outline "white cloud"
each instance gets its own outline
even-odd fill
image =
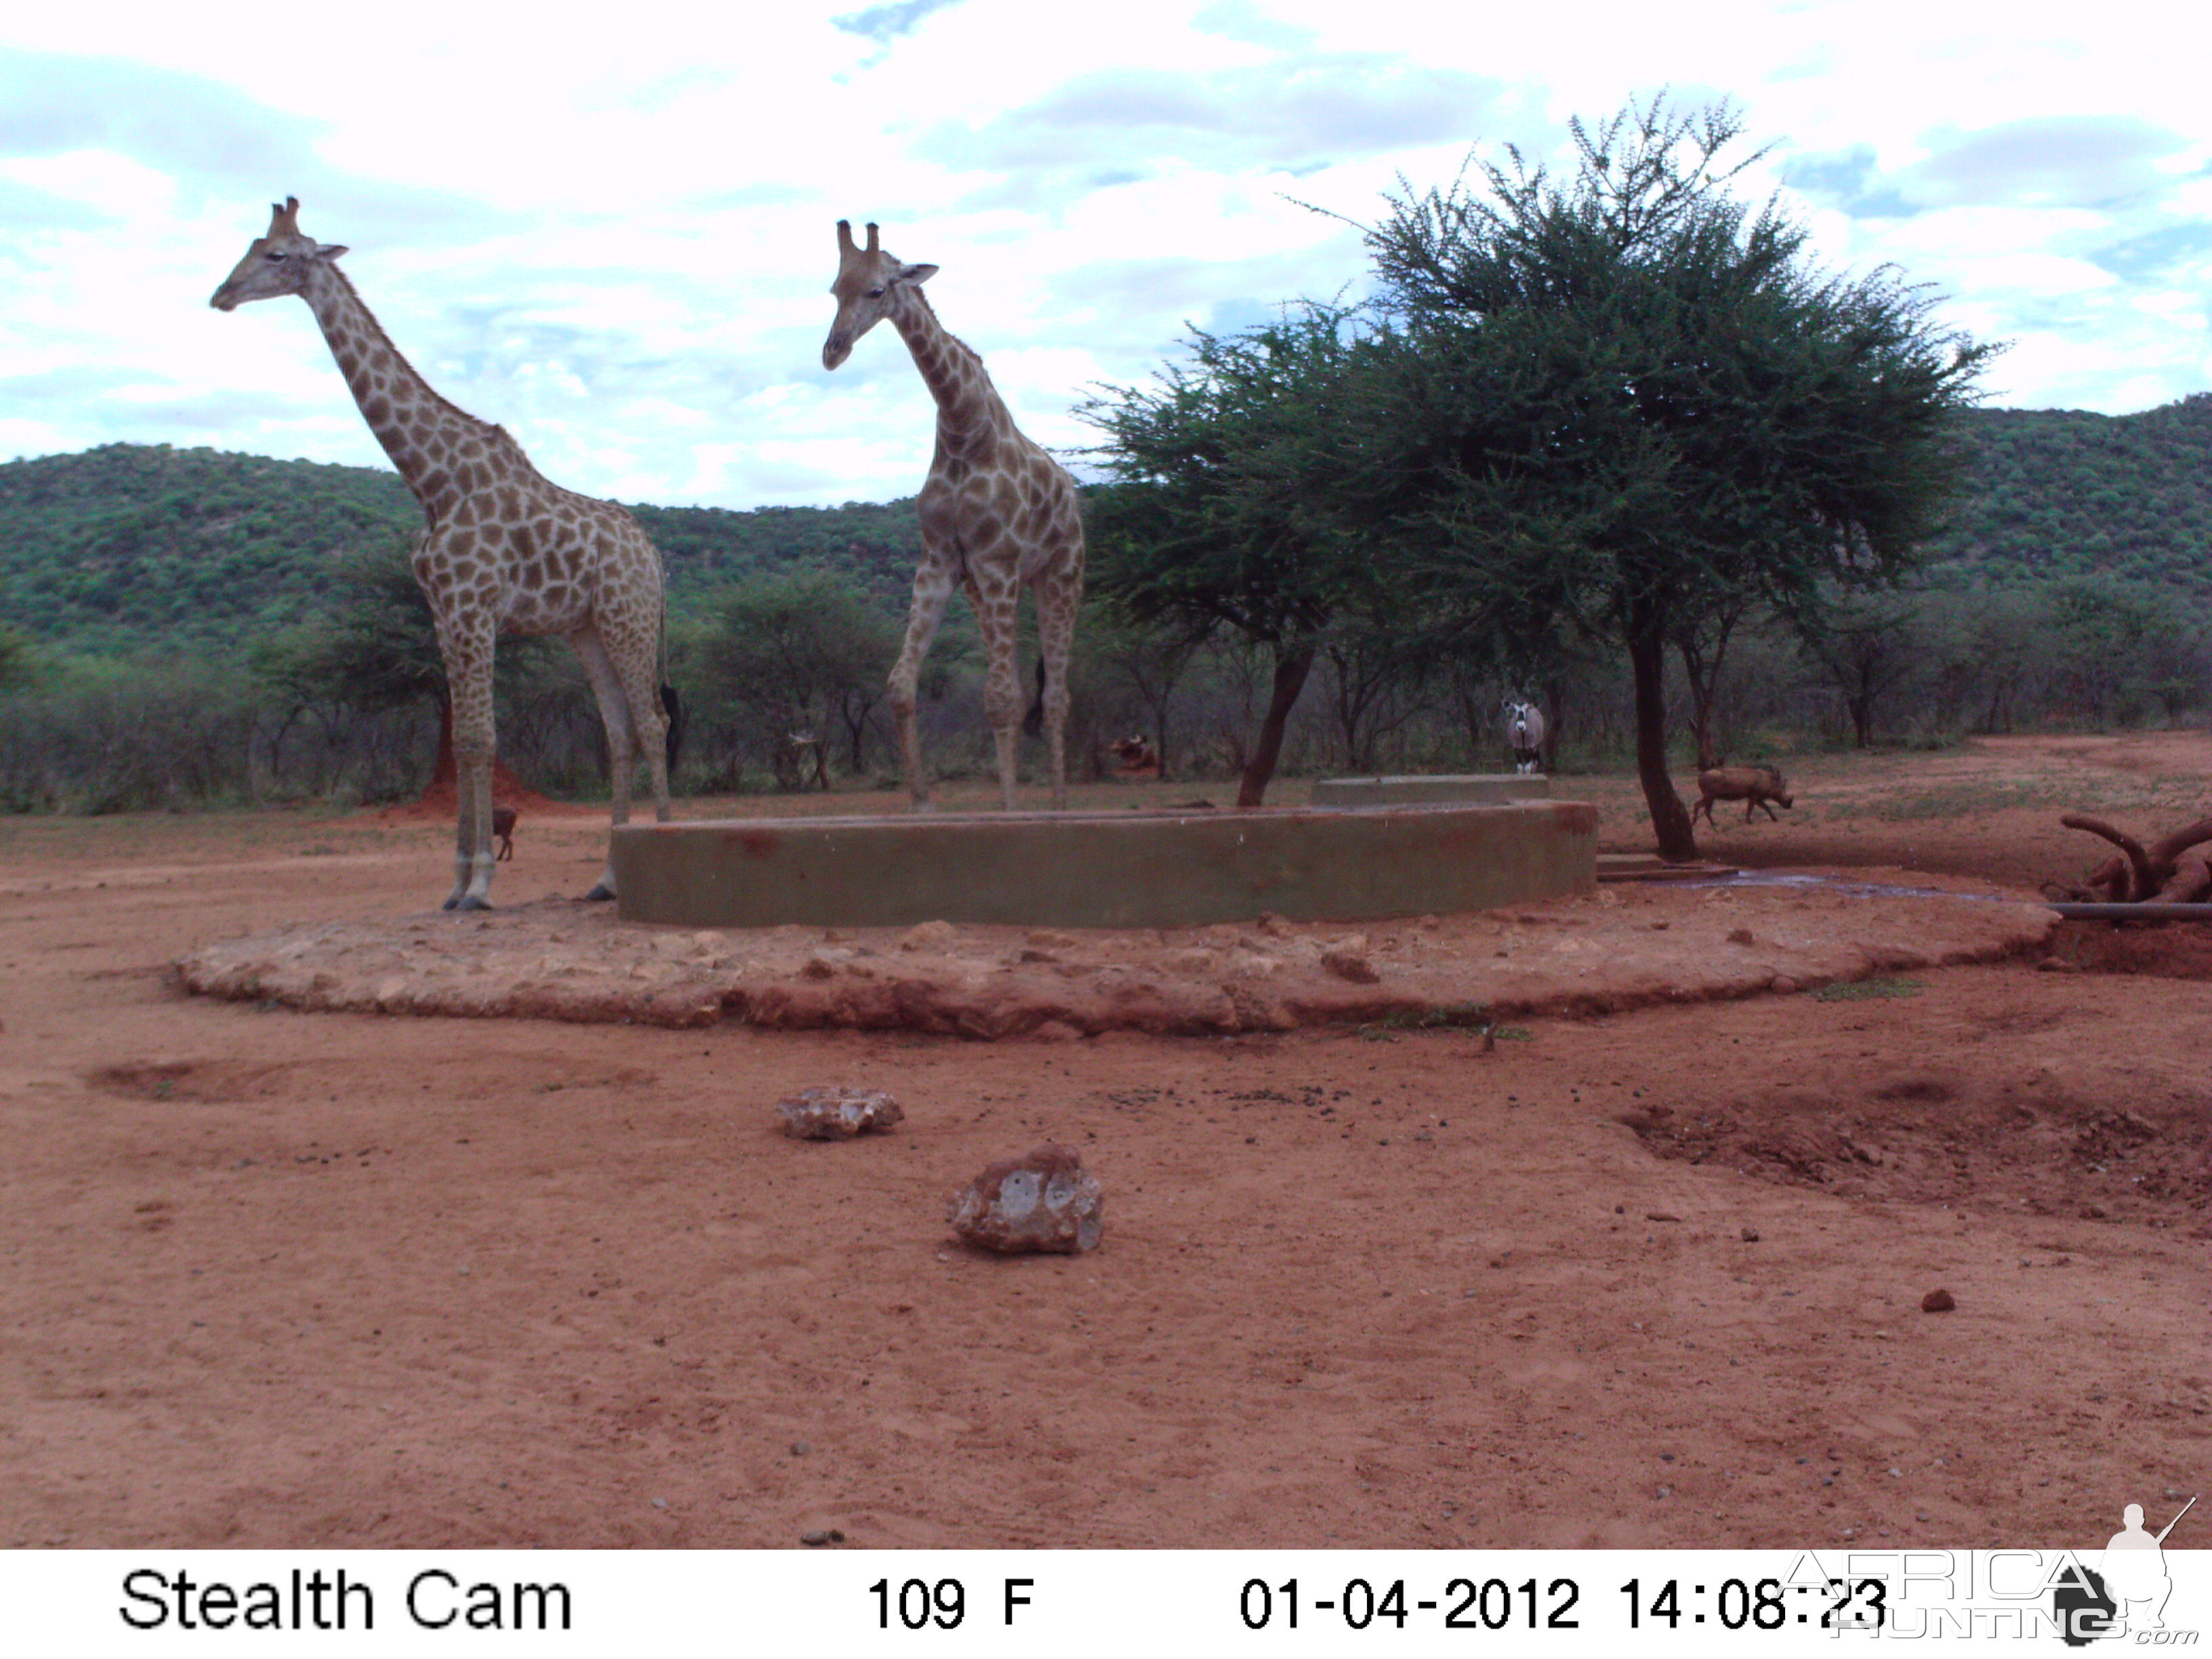
[[[1295,295],[1330,296],[1364,281],[1357,230],[1285,198],[1370,221],[1400,173],[1417,189],[1450,178],[1473,143],[1560,155],[1566,115],[1602,118],[1629,97],[1735,98],[1752,141],[1776,145],[1751,188],[1786,181],[1827,262],[1856,271],[1887,260],[1951,295],[1943,315],[1979,334],[2020,342],[1993,376],[2006,399],[2122,410],[2203,387],[2212,240],[2212,124],[2197,86],[2198,55],[2087,17],[1927,0],[1724,1],[1694,15],[1610,0],[1576,11],[1442,10],[1422,0],[1128,0],[1103,13],[1002,0],[842,0],[716,13],[668,0],[538,7],[526,27],[484,0],[392,0],[369,19],[261,0],[228,0],[220,15],[145,3],[15,9],[0,34],[0,447],[63,449],[127,437],[380,462],[305,309],[287,301],[220,317],[204,301],[282,194],[298,193],[310,234],[353,246],[347,266],[400,347],[455,402],[507,426],[562,483],[635,499],[803,504],[909,494],[928,462],[933,409],[896,336],[871,340],[834,376],[819,368],[837,217],[882,222],[888,246],[945,267],[931,289],[948,326],[981,349],[1031,434],[1053,445],[1090,441],[1071,413],[1095,381],[1139,381],[1174,352],[1186,326],[1238,328]]]

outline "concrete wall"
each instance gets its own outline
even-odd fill
[[[1351,807],[1494,804],[1550,797],[1550,778],[1542,775],[1495,774],[1453,775],[1426,775],[1319,779],[1312,787],[1311,804],[1316,807]]]
[[[1595,889],[1597,810],[1585,804],[1547,801],[1356,812],[1319,811],[981,814],[837,819],[773,819],[627,825],[613,831],[612,858],[623,920],[709,927],[902,926],[929,921],[1078,927],[1176,927],[1250,920],[1268,910],[1294,920],[1352,920],[1475,910]]]

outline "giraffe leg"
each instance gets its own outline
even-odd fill
[[[933,811],[927,775],[923,769],[916,715],[919,678],[923,662],[953,591],[951,559],[937,556],[926,539],[922,562],[917,569],[904,644],[889,677],[887,698],[896,721],[905,776],[914,811]]]
[[[600,710],[607,745],[611,799],[611,823],[617,826],[629,822],[631,787],[638,753],[639,738],[628,680],[597,626],[588,625],[568,637],[590,680]],[[584,896],[586,900],[598,901],[616,897],[616,879],[611,856],[599,882]],[[665,755],[659,775],[665,790]]]
[[[1003,810],[1014,810],[1017,776],[1018,733],[1023,710],[1017,655],[1016,608],[1019,589],[1012,574],[984,583],[971,577],[967,586],[968,598],[977,616],[986,649],[985,710],[994,737]]]
[[[1045,665],[1046,682],[1043,694],[1045,732],[1051,767],[1053,811],[1065,811],[1067,804],[1065,747],[1065,733],[1071,698],[1068,679],[1076,619],[1080,600],[1082,579],[1079,547],[1072,575],[1055,575],[1038,583],[1036,597],[1040,650]]]
[[[441,629],[449,691],[453,700],[453,730],[457,772],[456,885],[444,908],[470,910],[489,908],[488,894],[495,868],[492,835],[491,778],[495,746],[493,681],[494,629],[489,617]]]

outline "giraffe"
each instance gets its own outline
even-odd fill
[[[368,424],[422,506],[427,525],[413,551],[412,569],[431,606],[451,703],[459,785],[455,884],[445,909],[484,909],[495,868],[490,787],[495,740],[493,690],[494,641],[500,633],[565,635],[591,679],[608,738],[615,825],[628,822],[632,777],[641,747],[648,763],[658,819],[669,820],[665,733],[677,704],[665,683],[665,599],[661,557],[631,515],[618,505],[579,495],[547,482],[502,428],[479,421],[440,397],[398,351],[336,262],[347,247],[319,244],[297,228],[298,198],[289,197],[210,301],[225,313],[248,301],[296,294],[309,306]],[[616,879],[611,861],[586,898],[613,898]]]
[[[979,622],[987,649],[986,713],[993,729],[1003,807],[1013,808],[1020,696],[1016,659],[1016,606],[1025,586],[1035,597],[1042,654],[1039,698],[1051,761],[1053,808],[1066,805],[1064,735],[1069,698],[1066,676],[1083,580],[1084,538],[1074,482],[1043,450],[1019,432],[974,350],[944,330],[921,289],[939,266],[903,264],[880,248],[878,226],[869,223],[865,250],[854,243],[849,221],[839,221],[836,319],[822,350],[824,369],[836,370],[866,330],[887,316],[901,334],[939,407],[935,453],[916,504],[922,543],[903,646],[890,677],[888,698],[897,722],[907,784],[915,811],[932,810],[915,713],[921,665],[956,584],[963,587]]]

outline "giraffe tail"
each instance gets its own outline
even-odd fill
[[[1041,736],[1043,729],[1043,706],[1048,678],[1044,658],[1040,654],[1036,669],[1036,690],[1035,697],[1024,721],[1024,731],[1030,737]]]
[[[665,764],[672,775],[677,767],[685,722],[685,716],[678,693],[672,684],[663,683],[659,693],[667,718],[665,738]]]
[[[677,768],[684,725],[684,714],[681,701],[671,678],[665,588],[664,580],[659,638],[659,696],[666,718],[665,752],[666,771],[672,775]]]

